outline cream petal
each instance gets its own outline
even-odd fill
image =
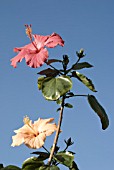
[[[39,133],[42,132],[43,132],[42,129],[43,128],[49,123],[53,121],[54,119],[55,118],[50,118],[48,119],[41,119],[40,122],[38,129]]]
[[[35,133],[33,127],[33,125],[31,123],[30,126],[27,124],[24,125],[24,126],[17,130],[14,130],[15,133],[30,134],[34,134]]]
[[[11,145],[11,146],[15,147],[13,146],[18,146],[22,144],[23,142],[24,144],[24,138],[23,134],[19,133],[14,136],[12,136],[12,139],[13,141]]]
[[[46,137],[45,133],[43,133],[35,137],[30,138],[26,138],[24,142],[26,146],[28,146],[30,148],[36,149],[41,148],[44,144],[44,140],[45,142]]]
[[[46,137],[45,133],[42,133],[38,135],[35,139],[35,144],[36,148],[41,148],[44,144]]]
[[[48,136],[52,134],[53,132],[57,130],[57,128],[56,124],[49,124],[45,125],[43,128],[42,126],[42,131],[45,132],[46,136]]]

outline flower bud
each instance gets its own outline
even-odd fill
[[[85,56],[84,51],[84,49],[80,49],[80,51],[78,53],[76,50],[76,53],[78,57],[79,58],[83,58]]]

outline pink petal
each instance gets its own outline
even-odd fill
[[[19,52],[17,56],[16,56],[9,61],[11,61],[11,65],[15,68],[17,67],[17,63],[22,61],[23,57],[24,59],[27,54],[28,53],[32,52],[30,53],[36,53],[36,49],[31,42],[30,44],[23,46],[25,47],[14,48],[14,52]]]
[[[48,51],[45,49],[41,49],[38,53],[34,54],[27,54],[25,57],[26,62],[29,67],[36,68],[42,66],[47,59],[48,57]]]
[[[43,36],[35,34],[36,35],[33,35],[35,41],[34,41],[38,49],[44,48],[46,40],[50,37],[48,36]]]
[[[11,65],[15,68],[17,67],[17,63],[23,61],[21,60],[25,57],[26,53],[26,50],[21,50],[23,51],[19,51],[21,52],[15,57],[10,60],[11,61]]]
[[[30,44],[28,44],[22,47],[17,47],[13,49],[15,53],[16,52],[19,52],[23,50],[24,49],[35,50],[35,48],[31,42]]]
[[[47,48],[52,48],[58,45],[63,46],[64,46],[64,41],[63,40],[58,34],[54,33],[53,34],[49,36],[49,37],[45,43],[45,46],[49,47]]]

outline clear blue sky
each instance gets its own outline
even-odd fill
[[[105,109],[110,119],[110,126],[105,132],[101,128],[100,120],[90,108],[85,98],[76,98],[69,101],[74,105],[74,109],[65,109],[62,130],[58,145],[64,148],[64,144],[63,140],[72,137],[74,144],[69,150],[76,152],[75,159],[80,169],[81,170],[114,170],[114,101],[113,97],[114,93],[114,44],[114,0],[22,0],[18,1],[14,0],[1,0],[0,3],[0,76],[1,80],[0,87],[0,116],[1,120],[0,127],[0,162],[5,165],[14,164],[20,166],[25,159],[31,156],[30,154],[32,151],[23,145],[14,148],[10,146],[12,142],[11,136],[14,135],[13,130],[17,129],[23,125],[23,116],[28,115],[32,120],[36,120],[39,117],[43,118],[54,117],[57,123],[58,115],[56,112],[57,106],[52,102],[48,102],[43,98],[41,93],[37,88],[37,80],[38,76],[36,73],[40,71],[41,69],[46,68],[45,65],[41,68],[37,69],[32,69],[26,66],[25,61],[21,62],[15,70],[11,65],[10,67],[10,59],[15,56],[13,49],[15,47],[19,47],[29,43],[29,40],[25,34],[24,24],[32,24],[33,33],[46,35],[55,32],[61,35],[65,42],[65,47],[58,47],[54,49],[49,49],[50,59],[55,57],[56,58],[61,59],[63,54],[68,54],[72,64],[75,59],[75,51],[84,48],[87,56],[82,60],[88,62],[94,65],[94,68],[81,71],[87,76],[92,79],[98,92],[94,94],[90,91],[80,83],[74,84],[73,88],[77,94],[92,94],[96,96],[96,97]],[[54,136],[52,136],[47,138],[45,146],[50,147]],[[63,170],[67,168],[62,167]]]

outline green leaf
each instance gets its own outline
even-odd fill
[[[37,81],[38,85],[38,89],[41,90],[42,88],[42,83],[45,78],[46,77],[42,76],[38,78],[38,83]]]
[[[47,157],[48,159],[50,154],[49,153],[36,151],[37,152],[33,152],[30,154],[34,154],[39,155],[38,158],[39,161],[42,161],[47,159]]]
[[[55,111],[57,112],[61,110],[61,108],[59,108]]]
[[[57,70],[52,69],[48,68],[48,69],[43,70],[37,73],[38,74],[42,75],[46,75],[48,77],[56,77],[59,73],[59,71]]]
[[[69,91],[72,87],[72,83],[71,79],[67,76],[60,76],[56,78],[54,78],[50,77],[46,78],[42,81],[42,87],[40,86],[42,89],[43,96],[48,100],[56,100],[61,96],[62,96]]]
[[[57,161],[66,166],[70,168],[71,166],[72,168],[72,164],[74,159],[74,155],[72,153],[68,152],[58,152],[55,156],[55,157],[57,160]]]
[[[77,165],[73,160],[72,167],[68,169],[72,170],[79,170]]]
[[[22,169],[18,167],[13,165],[9,165],[3,168],[0,169],[2,170],[20,170]]]
[[[107,115],[104,109],[99,103],[96,98],[92,95],[88,95],[88,101],[91,107],[97,114],[100,118],[101,120],[102,125],[102,129],[104,130],[108,127],[109,123],[109,120]]]
[[[78,63],[73,65],[72,68],[74,70],[79,70],[85,68],[89,68],[94,67],[92,65],[87,62],[81,62],[83,63]]]
[[[48,65],[55,62],[63,62],[61,60],[55,59],[50,59],[46,62]]]
[[[64,106],[68,108],[73,108],[73,105],[69,104],[71,103],[66,103]]]
[[[76,78],[89,88],[91,90],[94,92],[98,92],[95,90],[95,88],[91,80],[86,77],[85,75],[81,74],[78,72],[72,72],[72,76]]]
[[[51,165],[45,165],[41,167],[40,166],[39,170],[60,170],[59,167],[58,167],[54,165],[50,166]]]
[[[36,157],[31,157],[26,160],[24,162],[22,166],[22,169],[25,170],[39,170],[39,167],[43,166],[45,164]]]

